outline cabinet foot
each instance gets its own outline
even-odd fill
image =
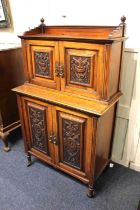
[[[96,193],[95,192],[94,188],[93,187],[89,185],[87,196],[90,198],[94,197]]]
[[[27,166],[28,168],[31,164],[31,155],[29,154],[27,154],[27,159],[28,163],[27,161]]]
[[[10,151],[10,147],[8,145],[8,138],[9,132],[5,132],[5,133],[0,132],[0,137],[2,140],[4,144],[4,148],[2,149],[6,152],[9,152]]]

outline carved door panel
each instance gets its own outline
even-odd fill
[[[92,44],[65,42],[60,42],[60,69],[62,73],[64,68],[64,72],[61,77],[62,77],[61,82],[61,90],[76,94],[85,96],[87,97],[100,99],[101,95],[102,80],[103,72],[102,63],[103,51],[103,47],[102,45]]]
[[[60,78],[56,76],[57,72],[57,69],[59,65],[59,59],[58,46],[58,42],[50,41],[26,41],[28,42],[27,47],[27,54],[28,64],[29,78],[32,83],[50,88],[55,89],[60,89]]]
[[[66,172],[75,176],[79,176],[86,179],[89,178],[91,150],[93,141],[93,119],[86,115],[82,114],[72,111],[64,109],[59,107],[55,107],[54,109],[53,107],[53,129],[56,134],[57,138],[57,141],[55,145],[55,159],[57,167]]]
[[[26,136],[27,142],[26,142],[28,150],[29,151],[35,155],[44,158],[46,161],[50,162],[54,162],[54,153],[52,144],[50,142],[50,137],[52,130],[52,116],[51,118],[52,110],[51,105],[45,104],[47,103],[40,102],[36,100],[27,98],[23,98],[23,103],[24,117]]]

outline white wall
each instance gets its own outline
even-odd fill
[[[139,42],[138,35],[140,30],[138,26],[137,22],[140,18],[139,8],[138,4],[138,0],[131,1],[123,0],[124,1],[119,0],[115,2],[111,0],[106,1],[102,0],[95,1],[95,0],[51,0],[9,0],[12,16],[13,21],[14,31],[0,30],[0,42],[19,42],[17,35],[22,33],[30,27],[34,27],[38,25],[41,17],[44,17],[46,21],[46,24],[51,24],[55,25],[67,24],[74,25],[72,24],[91,25],[118,25],[120,22],[120,17],[124,14],[127,18],[127,33],[129,38],[126,42],[126,47],[133,48],[138,48],[138,40]],[[66,18],[61,17],[66,14]]]

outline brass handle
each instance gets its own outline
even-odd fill
[[[59,76],[59,67],[58,63],[56,63],[55,70],[55,75],[58,76]]]
[[[64,65],[60,65],[60,74],[59,72],[60,77],[64,77]]]
[[[49,142],[52,143],[53,143],[53,132],[51,132],[49,136]]]
[[[58,143],[56,135],[52,132],[51,132],[49,136],[49,142],[55,144],[57,144]]]
[[[53,139],[53,143],[56,144],[58,143],[57,138],[54,134]]]

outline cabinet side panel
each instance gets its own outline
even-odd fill
[[[114,121],[115,109],[116,105],[114,105],[102,116],[98,119],[97,126],[96,144],[96,151],[95,168],[95,178],[97,178],[100,174],[108,162],[110,154],[110,152],[112,141],[112,136],[114,125]]]
[[[122,42],[118,42],[118,43],[113,44],[111,49],[111,53],[110,68],[109,86],[108,95],[109,93],[108,97],[111,97],[112,96],[119,91],[119,85],[120,69],[121,57],[122,53],[121,52]]]

